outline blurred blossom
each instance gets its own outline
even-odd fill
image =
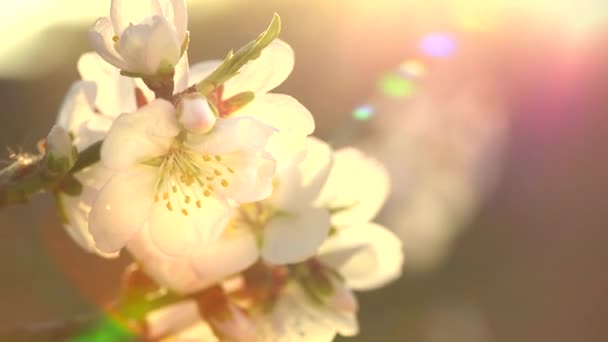
[[[423,38],[420,44],[420,49],[427,55],[431,57],[435,57],[439,58],[444,57],[448,57],[453,54],[456,49],[456,43],[454,39],[451,35],[444,33],[433,33],[429,34]]]
[[[382,77],[380,81],[380,86],[382,91],[386,96],[393,97],[406,97],[412,94],[414,90],[414,84],[409,80],[395,73],[388,73]]]
[[[420,90],[407,102],[378,100],[377,111],[394,113],[394,115],[379,115],[374,122],[383,139],[370,139],[367,146],[385,164],[393,178],[392,196],[384,212],[389,224],[403,240],[410,272],[430,270],[442,261],[452,242],[475,212],[482,198],[495,176],[505,131],[506,118],[499,104],[495,102],[486,83],[465,82],[456,87],[450,87],[447,95],[434,86],[431,79],[431,85]],[[453,65],[446,70],[455,70]]]

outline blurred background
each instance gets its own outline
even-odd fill
[[[608,200],[608,157],[605,149],[608,145],[608,3],[604,0],[422,0],[288,0],[190,0],[190,62],[218,58],[258,36],[276,11],[283,17],[283,37],[296,51],[296,69],[279,91],[294,95],[316,115],[316,135],[329,141],[336,148],[352,144],[385,163],[392,177],[392,193],[377,221],[393,229],[403,240],[406,255],[405,276],[385,289],[361,294],[361,334],[350,341],[474,342],[608,341]],[[81,53],[88,51],[86,31],[95,18],[109,14],[109,0],[0,0],[0,104],[0,146],[17,152],[34,150],[36,141],[48,133],[68,86],[78,78],[75,64]],[[37,322],[61,320],[94,311],[116,295],[120,272],[129,261],[126,256],[110,262],[82,252],[64,233],[50,198],[40,195],[29,204],[0,211],[0,331]]]

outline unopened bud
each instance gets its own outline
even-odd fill
[[[178,110],[179,121],[183,126],[186,129],[191,132],[200,134],[209,132],[214,127],[216,120],[216,116],[209,104],[202,96],[195,94],[197,95],[183,97]]]
[[[74,164],[78,156],[78,153],[75,147],[73,146],[71,138],[66,130],[60,126],[53,126],[46,139],[46,169],[52,174],[62,174],[68,171]]]

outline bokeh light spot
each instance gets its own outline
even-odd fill
[[[353,114],[352,114],[354,119],[360,121],[366,121],[370,119],[374,114],[374,108],[370,105],[363,105],[354,109]]]
[[[425,65],[421,61],[412,59],[404,61],[399,67],[399,70],[402,75],[407,77],[411,77],[418,78],[423,77],[426,71]]]
[[[383,93],[388,96],[393,97],[406,97],[412,94],[414,88],[414,84],[409,80],[405,78],[398,74],[392,73],[384,75],[380,81],[380,87]]]
[[[447,57],[453,54],[456,49],[456,43],[454,39],[449,35],[444,33],[432,33],[425,36],[422,40],[420,44],[420,48],[425,54],[429,56],[438,58]]]

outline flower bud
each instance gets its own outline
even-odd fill
[[[214,127],[216,120],[216,116],[206,100],[202,96],[198,95],[184,97],[179,106],[178,113],[179,121],[183,126],[186,129],[191,132],[200,134],[209,132]]]
[[[59,174],[67,172],[74,164],[77,158],[78,154],[67,131],[62,126],[53,126],[46,139],[46,166],[49,172]]]

